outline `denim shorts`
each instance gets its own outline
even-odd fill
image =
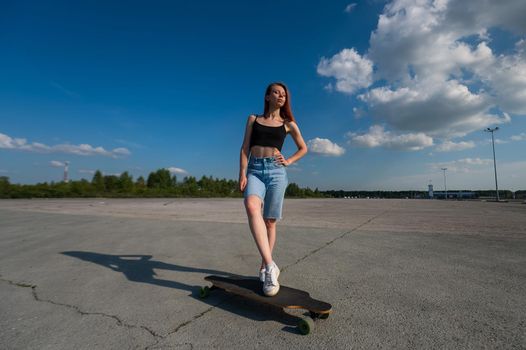
[[[259,158],[251,156],[248,163],[247,178],[247,184],[244,191],[244,199],[251,195],[257,195],[263,202],[263,217],[266,219],[273,219],[280,220],[282,217],[282,210],[285,192],[288,184],[288,177],[285,167],[277,161],[275,157],[271,157]]]

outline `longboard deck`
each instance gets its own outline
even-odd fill
[[[328,303],[318,300],[312,298],[308,292],[281,285],[278,294],[272,297],[264,296],[262,289],[262,282],[255,278],[229,278],[215,275],[211,275],[204,278],[215,286],[222,289],[235,294],[252,299],[256,301],[277,306],[282,308],[301,309],[305,309],[320,314],[329,314],[332,310],[332,305]]]

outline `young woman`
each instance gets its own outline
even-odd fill
[[[259,275],[263,283],[263,291],[266,296],[275,296],[279,290],[278,278],[280,271],[272,257],[272,253],[276,239],[276,222],[282,218],[282,208],[285,191],[288,184],[288,179],[285,167],[297,161],[307,153],[307,147],[302,137],[290,107],[290,97],[287,87],[282,83],[276,82],[269,85],[266,90],[264,100],[264,115],[250,115],[247,120],[244,138],[240,154],[240,164],[239,181],[240,189],[244,194],[244,202],[248,218],[250,229],[262,258]],[[290,157],[286,159],[280,152],[287,133],[291,135],[297,147],[297,151]]]

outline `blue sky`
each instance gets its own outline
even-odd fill
[[[500,188],[526,189],[526,43],[526,26],[517,14],[526,12],[524,1],[509,1],[506,6],[483,1],[474,6],[460,1],[370,1],[287,2],[277,1],[253,2],[85,2],[7,2],[0,15],[0,174],[19,184],[61,180],[61,163],[69,160],[71,179],[90,178],[96,169],[112,175],[128,170],[135,178],[160,168],[168,168],[181,179],[188,175],[237,179],[240,148],[247,115],[262,112],[264,90],[271,81],[284,81],[290,89],[292,108],[310,153],[288,169],[290,181],[315,189],[426,189],[430,180],[440,190],[443,182],[441,167],[447,167],[448,188],[490,189],[494,186],[491,144],[483,128],[498,126],[496,149]],[[289,136],[282,152],[288,157],[295,151],[295,144]]]

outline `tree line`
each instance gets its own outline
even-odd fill
[[[146,179],[142,175],[135,179],[126,171],[119,175],[104,175],[100,170],[95,172],[91,181],[84,179],[65,182],[45,182],[31,185],[11,184],[7,176],[0,176],[0,198],[62,198],[117,197],[243,197],[239,189],[238,181],[214,178],[210,176],[202,176],[199,180],[192,176],[186,176],[180,181],[166,169],[159,169],[150,173]],[[297,183],[289,183],[285,195],[288,198],[427,198],[427,191],[351,191],[337,190],[321,191],[307,187],[302,189]],[[503,190],[498,192],[501,199],[526,199],[526,190],[516,191]],[[471,198],[490,198],[495,197],[495,191],[487,190],[477,191],[449,191],[449,195],[455,192],[470,192],[474,194]]]

